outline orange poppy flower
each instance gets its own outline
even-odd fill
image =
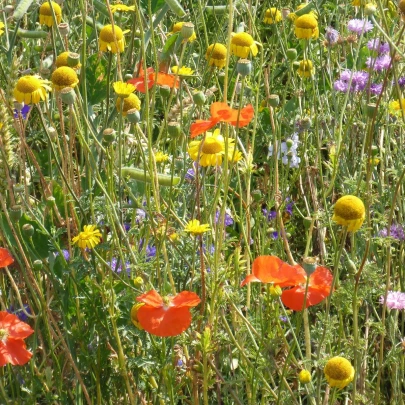
[[[305,297],[307,275],[305,271],[301,266],[297,265],[292,266],[275,256],[259,256],[254,260],[252,268],[252,274],[248,275],[242,282],[241,287],[250,282],[255,282],[272,283],[281,287],[293,287],[282,292],[281,299],[284,305],[293,310],[298,311],[302,310]],[[325,299],[330,293],[333,276],[326,267],[318,266],[314,272],[309,276],[308,287],[306,298],[306,308],[319,303]]]
[[[141,66],[139,72],[139,76],[135,78],[128,80],[128,82],[136,86],[136,90],[144,93],[146,92],[146,88],[151,89],[155,83],[159,86],[167,85],[171,88],[179,88],[179,80],[175,75],[162,72],[155,73],[154,69],[151,67],[147,68],[146,74],[145,76],[144,71]]]
[[[19,320],[17,316],[4,311],[0,311],[0,368],[7,364],[18,365],[23,365],[27,363],[32,356],[32,353],[27,350],[23,339],[31,335],[34,331],[29,325]]]
[[[7,249],[3,248],[0,248],[0,268],[8,266],[14,262],[14,260],[13,258]]]
[[[240,114],[238,109],[234,109],[227,105],[227,103],[221,102],[215,102],[211,104],[210,109],[211,116],[209,120],[198,120],[192,124],[190,128],[191,134],[191,139],[205,132],[215,126],[219,122],[227,122],[236,127],[244,127],[250,123],[254,115],[254,110],[252,105],[250,104],[240,110]],[[239,121],[237,120],[239,115]]]
[[[155,290],[151,290],[137,298],[137,301],[145,304],[138,310],[137,315],[138,320],[143,329],[154,335],[162,337],[175,336],[180,334],[186,330],[191,324],[191,317],[190,308],[196,306],[200,303],[200,299],[197,294],[188,291],[184,291],[173,297],[161,297]]]

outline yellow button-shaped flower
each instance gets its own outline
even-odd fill
[[[269,24],[273,24],[281,21],[282,20],[282,16],[280,11],[277,8],[273,7],[268,9],[267,9],[265,13],[264,23]]]
[[[364,221],[365,217],[365,208],[364,204],[361,199],[355,196],[351,195],[347,195],[340,198],[336,203],[334,209],[334,214],[332,220],[339,224],[343,226],[347,226],[348,231],[357,231],[362,225]]]
[[[99,37],[99,43],[100,51],[109,51],[113,53],[124,52],[125,41],[124,34],[121,28],[116,25],[114,27],[114,34],[113,31],[112,25],[106,25],[101,29]]]
[[[214,43],[216,44],[211,44],[207,49],[205,56],[210,66],[215,66],[219,68],[223,68],[226,64],[227,49],[224,45],[219,43]]]
[[[135,109],[139,111],[140,109],[141,103],[139,99],[135,94],[131,93],[128,97],[121,99],[122,98],[117,98],[116,104],[116,108],[118,112],[122,112],[122,116],[126,116],[129,110]]]
[[[319,35],[318,22],[313,14],[305,14],[295,19],[294,23],[295,27],[295,34],[298,39],[303,39],[318,38]]]
[[[51,6],[52,6],[55,16],[58,25],[61,21],[62,16],[62,12],[61,8],[56,2],[52,1],[50,3],[47,1],[40,6],[39,13],[39,22],[41,25],[43,24],[48,26],[49,27],[53,26],[53,22],[54,22],[52,15],[52,11]]]
[[[352,381],[353,381],[355,372],[353,367],[350,362],[346,359],[342,357],[337,356],[330,359],[327,363],[324,369],[324,373],[326,378],[328,382],[331,387],[336,387],[341,389],[345,387]]]
[[[65,66],[61,66],[54,71],[51,78],[52,84],[54,89],[59,91],[67,87],[73,88],[80,82],[76,73],[72,68]]]
[[[241,58],[247,58],[251,51],[253,57],[257,55],[258,51],[257,42],[256,43],[250,34],[244,32],[240,32],[232,35],[231,42],[231,53]]]

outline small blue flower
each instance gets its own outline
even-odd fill
[[[25,312],[22,310],[23,309],[15,310],[15,309],[13,305],[9,305],[11,306],[8,308],[7,307],[7,312],[15,315],[23,322],[25,322],[28,320],[28,316],[24,313],[26,312],[27,313],[31,315],[31,311],[29,305],[25,304],[24,306]]]
[[[25,120],[29,111],[30,111],[30,105],[24,105],[22,109],[20,111],[22,118]],[[19,115],[17,110],[15,108],[14,110],[14,118],[18,118]]]

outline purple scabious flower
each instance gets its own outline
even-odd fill
[[[373,58],[371,57],[367,58],[366,63],[367,67],[374,70],[378,72],[385,70],[389,68],[391,64],[391,58],[389,55],[385,54],[383,55],[376,57],[378,58]]]
[[[336,91],[347,92],[349,88],[350,79],[351,79],[350,92],[358,92],[364,90],[368,82],[369,76],[368,72],[362,71],[356,71],[346,70],[341,72],[339,80],[335,81],[334,88]]]
[[[234,222],[229,209],[226,209],[225,214],[224,221],[224,225],[225,227],[233,225]],[[215,223],[217,224],[219,223],[220,215],[220,210],[217,210],[216,212],[215,219]]]
[[[115,273],[120,274],[122,271],[122,264],[120,260],[114,257],[113,257],[110,262],[107,262],[112,271],[117,272]],[[130,264],[131,263],[127,262],[125,264],[125,269],[127,273],[128,276],[130,276],[131,269],[130,268]]]
[[[24,120],[27,118],[27,115],[30,110],[30,105],[24,105],[22,109],[20,111],[21,115]],[[19,114],[17,109],[14,109],[14,118],[18,118]]]
[[[156,254],[157,250],[155,246],[152,246],[148,244],[146,247],[145,254],[146,252],[146,257],[147,257],[146,261],[149,261],[156,256]]]
[[[369,50],[377,52],[378,54],[389,53],[390,51],[389,43],[381,42],[379,38],[376,38],[369,41],[368,40],[367,46]]]
[[[405,77],[402,77],[398,79],[398,85],[401,87],[405,86]],[[395,82],[392,83],[395,84]]]
[[[405,234],[403,226],[399,224],[392,224],[390,228],[390,237],[391,237],[397,240],[401,241],[405,240]],[[388,235],[388,228],[384,228],[379,232],[379,236],[383,237],[387,237]]]
[[[381,84],[377,83],[374,83],[370,85],[370,93],[374,95],[380,95],[382,92],[383,86],[382,82]]]
[[[6,310],[8,313],[16,315],[22,322],[26,322],[28,319],[28,315],[27,317],[26,313],[31,314],[31,311],[29,305],[25,304],[24,305],[25,312],[21,309],[16,310],[14,306],[12,305],[8,308]]]
[[[325,39],[327,40],[328,44],[332,45],[336,44],[339,38],[339,32],[332,27],[331,28],[330,26],[326,28],[325,33]]]
[[[387,296],[386,307],[390,309],[396,309],[401,310],[405,309],[405,293],[401,292],[393,291],[389,291]],[[380,304],[384,304],[384,296],[381,296],[379,300]]]
[[[348,22],[348,30],[355,33],[359,35],[370,31],[374,28],[373,24],[367,20],[359,19],[353,19]]]

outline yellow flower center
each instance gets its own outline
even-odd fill
[[[51,6],[50,5],[48,1],[44,3],[40,6],[39,14],[46,16],[52,16]],[[56,16],[60,16],[62,13],[60,6],[55,2],[51,1],[52,5],[55,15]]]
[[[106,43],[110,43],[115,42],[114,33],[113,35],[112,29],[112,25],[107,25],[105,26],[104,26],[100,33],[100,39]],[[119,27],[115,25],[114,28],[115,38],[116,36],[117,41],[121,40],[123,37],[123,31]]]
[[[52,83],[55,85],[63,87],[75,87],[78,82],[78,78],[76,73],[72,68],[65,66],[61,66],[54,71],[52,75]]]
[[[184,23],[185,22],[177,22],[179,23],[175,23],[173,26],[172,32],[175,33],[180,32],[182,27]]]
[[[363,218],[365,213],[365,208],[363,203],[358,197],[350,195],[341,197],[335,204],[334,212],[335,216],[342,218],[346,220],[355,220]]]
[[[298,17],[295,21],[295,26],[299,28],[308,29],[315,29],[318,25],[318,23],[316,19],[313,15],[309,14],[305,14],[302,16]]]
[[[6,342],[9,335],[9,332],[5,329],[0,329],[0,340],[4,342]]]
[[[203,142],[202,148],[202,152],[205,154],[216,154],[221,152],[225,149],[224,148],[223,142],[221,142],[214,137],[207,137]]]
[[[312,70],[313,66],[312,61],[308,60],[302,60],[300,63],[299,69],[304,72],[306,71],[310,72]]]
[[[252,36],[244,32],[243,32],[235,34],[232,38],[232,44],[234,44],[238,46],[249,47],[254,43]]]
[[[335,357],[330,359],[326,365],[324,371],[329,377],[335,380],[345,380],[351,376],[352,371],[352,367],[350,362],[346,359],[342,357]]]
[[[227,49],[223,44],[217,43],[211,45],[207,48],[206,57],[209,58],[223,60],[221,59],[226,59],[227,51]]]
[[[24,76],[19,79],[16,86],[17,90],[23,93],[27,94],[32,93],[40,88],[42,83],[40,79],[36,77],[32,76]]]

